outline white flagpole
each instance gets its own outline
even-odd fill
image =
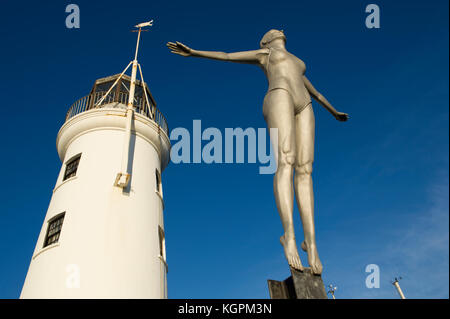
[[[395,278],[392,284],[394,285],[397,290],[398,294],[400,295],[401,299],[406,299],[406,298],[401,289],[399,283],[399,279],[401,279],[401,277],[399,278]]]
[[[132,70],[129,95],[127,106],[126,117],[125,137],[124,138],[121,168],[121,172],[117,174],[117,176],[114,185],[123,188],[127,187],[129,183],[130,177],[130,172],[128,172],[129,158],[129,152],[131,136],[131,131],[132,123],[134,116],[134,104],[133,106],[135,91],[137,69],[138,63],[137,58],[142,27],[147,26],[151,26],[153,21],[154,20],[148,21],[150,22],[140,24],[135,27],[139,27],[136,47],[135,56],[132,62]]]

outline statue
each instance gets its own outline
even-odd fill
[[[278,148],[277,152],[278,162],[277,170],[274,176],[274,193],[277,206],[284,230],[284,234],[280,239],[287,261],[292,268],[302,271],[305,270],[298,255],[293,222],[293,198],[295,193],[304,231],[305,238],[301,245],[302,249],[307,252],[309,265],[313,274],[320,275],[323,269],[316,246],[314,219],[314,203],[312,179],[311,175],[314,155],[315,120],[311,100],[311,96],[334,116],[338,121],[345,121],[349,118],[348,114],[337,111],[313,86],[304,74],[306,69],[304,62],[285,49],[286,38],[283,31],[271,30],[263,36],[258,50],[231,53],[194,50],[179,42],[168,42],[167,45],[171,52],[186,57],[199,57],[225,61],[253,64],[262,68],[268,80],[268,90],[263,101],[263,114],[268,127],[278,129]]]

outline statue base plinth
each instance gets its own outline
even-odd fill
[[[324,285],[321,276],[313,274],[310,268],[306,268],[302,271],[299,271],[290,267],[291,276],[284,281],[268,280],[269,291],[271,299],[328,299]]]

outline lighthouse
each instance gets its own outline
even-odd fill
[[[34,251],[20,297],[28,298],[167,298],[167,266],[165,245],[163,183],[161,175],[169,161],[170,143],[166,119],[158,109],[148,86],[144,81],[141,67],[137,60],[140,35],[143,27],[151,25],[151,21],[137,26],[138,37],[135,56],[122,73],[98,79],[94,83],[89,94],[75,102],[69,109],[64,122],[57,135],[57,150],[62,164]],[[131,66],[131,77],[125,73]]]

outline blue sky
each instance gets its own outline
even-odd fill
[[[0,138],[2,175],[0,248],[2,252],[0,267],[0,298],[18,298],[60,167],[55,145],[56,135],[70,105],[79,98],[88,94],[95,79],[121,72],[133,56],[136,34],[128,32],[134,24],[153,18],[155,22],[150,32],[144,34],[139,58],[147,82],[170,127],[192,128],[193,119],[200,119],[204,128],[266,127],[261,110],[267,84],[262,71],[253,66],[179,57],[169,53],[164,43],[177,40],[201,50],[236,51],[256,49],[263,34],[271,28],[285,29],[287,49],[306,62],[308,79],[339,110],[351,114],[349,122],[341,124],[315,102],[316,142],[313,178],[314,183],[318,248],[324,267],[323,282],[338,285],[337,298],[398,298],[389,280],[402,275],[401,285],[407,298],[449,298],[449,292],[449,186],[448,1],[373,1],[381,8],[381,29],[365,28],[365,1],[278,1],[274,4],[232,0],[221,3],[209,1],[76,1],[81,11],[81,29],[67,29],[64,23],[66,2],[3,2],[0,14],[2,47],[0,51],[3,133]],[[171,164],[163,172],[169,298],[269,298],[266,279],[282,280],[290,275],[279,240],[282,229],[273,197],[272,175],[258,175],[258,164]],[[377,263],[381,272],[381,288],[367,289],[365,266]],[[303,238],[297,207],[295,215],[297,238]],[[300,256],[306,265],[306,255]]]

